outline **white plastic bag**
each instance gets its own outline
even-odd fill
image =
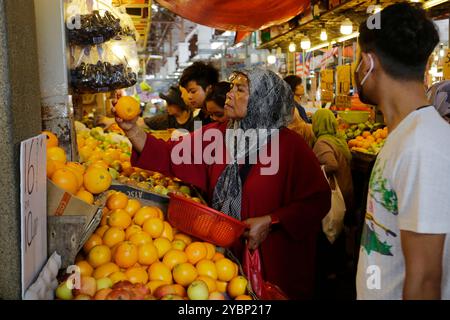
[[[334,174],[331,178],[334,179],[335,190],[332,189],[331,204],[330,210],[327,215],[323,218],[322,223],[322,229],[330,243],[334,243],[334,242],[342,231],[344,226],[344,217],[346,210],[345,202],[337,180]],[[324,169],[322,165],[322,169],[328,182],[330,183]]]

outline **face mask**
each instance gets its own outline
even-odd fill
[[[374,63],[373,59],[369,53],[368,55],[370,59],[370,66],[369,70],[359,84],[359,78],[358,73],[363,61],[361,60],[356,70],[355,71],[355,80],[357,89],[361,102],[368,104],[372,104],[368,98],[364,95],[363,90],[363,85],[366,81],[370,75],[374,68]]]

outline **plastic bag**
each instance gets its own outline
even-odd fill
[[[258,249],[254,250],[252,254],[246,244],[244,255],[243,264],[244,272],[248,279],[251,285],[252,289],[260,300],[288,300],[287,295],[277,286],[263,279],[260,254]]]
[[[330,243],[334,243],[334,242],[343,230],[344,224],[344,218],[346,210],[346,207],[344,199],[336,178],[333,174],[335,189],[332,189],[331,204],[330,210],[326,216],[322,219],[322,229]],[[323,165],[322,169],[328,182],[330,183],[326,174]]]
[[[92,0],[73,0],[69,3],[68,3],[65,10],[66,24],[70,44],[82,46],[100,44],[105,42],[115,37],[122,31],[121,22],[118,16],[113,11],[115,10],[107,10],[103,9],[99,10],[99,6],[97,6],[97,10],[94,10]]]
[[[105,92],[130,87],[136,84],[137,80],[137,73],[131,68],[127,59],[125,56],[118,55],[112,44],[107,44],[94,47],[72,48],[72,60],[70,72],[70,79],[72,88],[79,93],[92,93]]]

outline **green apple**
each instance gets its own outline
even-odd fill
[[[64,281],[58,286],[55,293],[57,298],[63,300],[72,300],[73,298],[72,289],[69,288],[67,284],[67,281]]]
[[[97,291],[102,290],[100,289],[111,288],[113,285],[112,280],[110,279],[111,278],[105,277],[96,280],[97,286]]]
[[[181,186],[179,189],[179,191],[187,195],[191,195],[191,191],[190,191],[189,187],[185,186]]]
[[[187,292],[187,294],[190,300],[208,300],[209,294],[209,292],[208,287],[204,281],[200,280],[196,280],[189,285]]]

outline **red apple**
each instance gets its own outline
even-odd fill
[[[131,296],[129,292],[124,289],[114,289],[108,294],[107,299],[108,300],[130,300],[131,298]]]
[[[149,293],[149,289],[144,285],[140,283],[136,283],[138,284],[134,284],[132,289],[130,291],[132,298],[132,300],[144,300],[146,295],[150,294]]]
[[[112,289],[122,289],[129,290],[133,289],[133,285],[130,281],[126,280],[122,281],[120,281],[116,283],[112,286]]]
[[[154,295],[157,299],[161,299],[163,297],[167,295],[175,295],[183,297],[186,296],[186,291],[184,287],[178,284],[173,284],[175,285],[165,285],[158,287],[154,293]]]
[[[209,300],[225,300],[225,298],[223,294],[217,291],[213,292],[212,291],[209,295],[208,301]]]
[[[105,288],[96,292],[96,293],[94,297],[95,300],[106,300],[107,297],[112,290],[111,288]]]

